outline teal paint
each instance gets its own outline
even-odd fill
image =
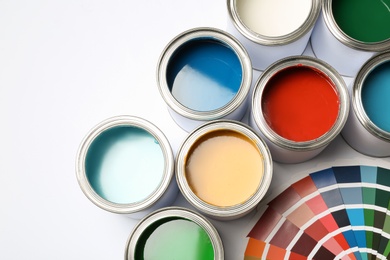
[[[168,85],[172,94],[177,101],[187,108],[197,111],[211,111],[221,108],[226,105],[232,100],[239,90],[242,80],[242,67],[239,59],[235,52],[228,46],[218,41],[209,39],[200,39],[191,41],[178,48],[171,58],[168,64],[166,77]]]
[[[384,62],[373,69],[367,76],[363,84],[361,96],[364,109],[367,115],[372,122],[377,126],[383,130],[390,133],[390,61],[386,61],[388,62]]]
[[[96,193],[103,198],[109,201],[122,204],[138,202],[142,201],[153,193],[161,183],[164,171],[165,163],[163,152],[158,142],[153,135],[141,128],[130,126],[118,126],[106,130],[99,134],[90,145],[87,152],[85,164],[85,169],[88,181]]]

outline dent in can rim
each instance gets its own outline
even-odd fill
[[[298,28],[294,31],[286,35],[280,36],[276,36],[272,37],[259,34],[250,29],[243,23],[239,17],[236,6],[236,0],[227,0],[227,4],[228,14],[230,19],[233,23],[235,27],[240,33],[253,42],[264,45],[269,46],[287,45],[288,44],[296,41],[301,38],[313,28],[316,22],[320,12],[321,6],[321,0],[312,0],[311,10],[307,18],[303,24]]]
[[[390,39],[378,42],[369,43],[356,40],[352,38],[343,32],[337,24],[333,16],[332,5],[332,0],[324,0],[322,3],[322,10],[325,23],[330,31],[335,37],[338,40],[345,45],[349,47],[357,50],[373,52],[379,52],[387,50],[390,48]]]
[[[390,132],[385,131],[374,124],[369,118],[364,109],[361,95],[364,82],[371,71],[384,62],[390,62],[390,50],[376,55],[366,62],[362,67],[358,73],[352,88],[352,106],[357,117],[360,122],[368,132],[380,139],[387,142],[390,142]]]
[[[189,203],[202,212],[208,215],[223,219],[232,219],[240,217],[248,213],[257,206],[268,190],[272,179],[273,167],[271,154],[265,142],[248,126],[240,122],[232,120],[217,120],[212,122],[206,123],[196,129],[185,139],[178,152],[178,155],[176,159],[176,177],[178,185],[183,195]],[[257,147],[263,159],[263,176],[259,185],[255,193],[246,201],[244,203],[228,207],[220,207],[209,204],[199,198],[192,190],[187,181],[185,174],[185,163],[189,150],[196,141],[205,134],[219,130],[226,130],[235,131],[249,138]]]
[[[161,95],[168,106],[177,113],[189,119],[201,121],[208,121],[222,118],[230,114],[240,106],[245,101],[250,89],[252,78],[252,65],[250,59],[246,50],[240,42],[231,35],[219,29],[206,27],[200,27],[185,31],[177,36],[169,42],[163,51],[159,59],[157,67],[157,84]],[[242,69],[242,80],[238,91],[234,98],[227,104],[215,110],[209,111],[198,111],[188,108],[177,101],[171,93],[166,79],[167,69],[170,59],[181,46],[193,40],[213,40],[221,43],[230,48],[237,56],[240,62]]]
[[[134,260],[135,249],[136,249],[138,240],[144,231],[152,224],[160,220],[167,218],[173,217],[177,217],[185,219],[193,222],[203,228],[209,236],[213,246],[214,252],[214,260],[224,260],[224,251],[222,241],[215,227],[211,223],[211,222],[204,217],[194,211],[184,208],[171,206],[173,207],[168,207],[157,210],[151,213],[142,219],[134,228],[132,232],[127,241],[126,246],[124,260]]]
[[[252,110],[254,122],[267,139],[274,144],[285,149],[295,151],[308,151],[317,149],[330,143],[341,131],[345,124],[348,117],[349,109],[349,96],[347,88],[343,79],[336,70],[326,63],[318,59],[307,56],[291,56],[276,62],[269,66],[259,78],[255,85],[254,92],[252,99]],[[330,130],[318,138],[313,140],[301,142],[297,142],[286,139],[276,133],[269,127],[264,117],[262,107],[262,94],[269,80],[278,72],[283,69],[295,66],[304,66],[318,70],[325,74],[333,84],[338,95],[340,103],[339,112],[336,121]]]
[[[174,174],[174,159],[172,150],[168,140],[162,132],[152,123],[144,119],[133,116],[116,116],[105,120],[94,127],[90,131],[82,141],[77,153],[76,168],[76,175],[79,185],[83,192],[89,200],[99,207],[113,213],[126,214],[130,214],[138,212],[148,208],[159,200],[168,188],[169,185]],[[119,126],[132,126],[140,128],[148,132],[158,141],[164,156],[165,165],[160,185],[155,189],[153,193],[143,200],[139,202],[123,204],[111,202],[103,198],[95,192],[88,181],[85,169],[85,161],[89,147],[95,139],[97,137],[106,130]]]

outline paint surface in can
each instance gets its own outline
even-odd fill
[[[167,82],[171,92],[175,99],[184,106],[195,111],[210,111],[218,109],[225,106],[232,100],[239,90],[242,80],[242,67],[239,59],[235,52],[229,47],[219,41],[205,38],[200,40],[193,40],[181,46],[171,58],[167,67]]]
[[[332,1],[332,8],[333,16],[338,26],[345,34],[354,39],[359,41],[368,43],[379,42],[390,39],[390,2],[387,0],[338,0],[336,1]]]
[[[237,0],[236,2],[237,12],[242,22],[252,31],[258,34],[271,37],[283,36],[291,33],[298,29],[303,24],[310,14],[312,4],[312,0]]]
[[[361,93],[362,103],[365,111],[370,120],[378,127],[385,131],[390,132],[390,60],[379,65],[372,70],[367,76],[363,83],[362,91]]]
[[[182,259],[191,260],[214,260],[214,251],[212,243],[206,231],[197,224],[187,219],[168,218],[156,222],[149,226],[143,233],[138,241],[135,252],[135,259],[160,260]]]
[[[145,199],[153,193],[161,183],[164,171],[165,163],[163,152],[156,138],[147,131],[141,128],[130,126],[118,126],[107,129],[97,136],[88,149],[85,164],[85,169],[88,180],[91,186],[98,195],[105,199],[114,203],[119,203],[123,204],[139,202]]]
[[[262,96],[262,108],[264,117],[269,127],[280,136],[291,141],[302,142],[314,140],[320,137],[329,131],[336,122],[339,112],[340,100],[333,84],[327,76],[323,73],[310,67],[304,66],[292,66],[284,69],[273,75],[267,83]]]
[[[244,135],[235,131],[225,130],[217,130],[205,134],[198,139],[193,145],[189,151],[185,163],[185,173],[187,181],[192,191],[202,200],[209,204],[222,207],[227,207],[241,204],[248,200],[256,191],[260,184],[264,174],[264,165],[263,156],[254,142]]]

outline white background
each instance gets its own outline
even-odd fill
[[[0,0],[0,259],[123,259],[125,243],[133,227],[138,221],[101,210],[89,201],[80,190],[75,175],[75,159],[78,147],[83,137],[93,126],[109,117],[120,115],[135,115],[149,120],[161,129],[169,139],[175,153],[186,135],[171,119],[156,86],[156,64],[162,50],[171,39],[183,31],[194,27],[207,26],[225,29],[227,18],[225,0],[199,0],[193,1],[167,0],[163,1],[153,0],[146,1],[114,0],[108,1],[86,0],[47,1]],[[294,165],[275,164],[271,198],[280,189],[304,175],[317,169],[346,164],[366,164],[390,167],[389,158],[377,159],[366,157],[354,151],[346,145],[342,138],[338,137],[320,156],[308,162]],[[223,222],[212,220],[221,235],[225,246],[226,260],[242,259],[246,244],[245,236],[252,223],[253,213],[241,219]],[[180,194],[174,204],[189,207]]]

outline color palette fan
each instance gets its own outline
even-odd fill
[[[248,260],[267,259],[349,259],[353,260],[390,259],[390,170],[385,168],[369,166],[338,166],[312,173],[291,185],[271,201],[267,205],[262,215],[249,233],[244,259]]]

